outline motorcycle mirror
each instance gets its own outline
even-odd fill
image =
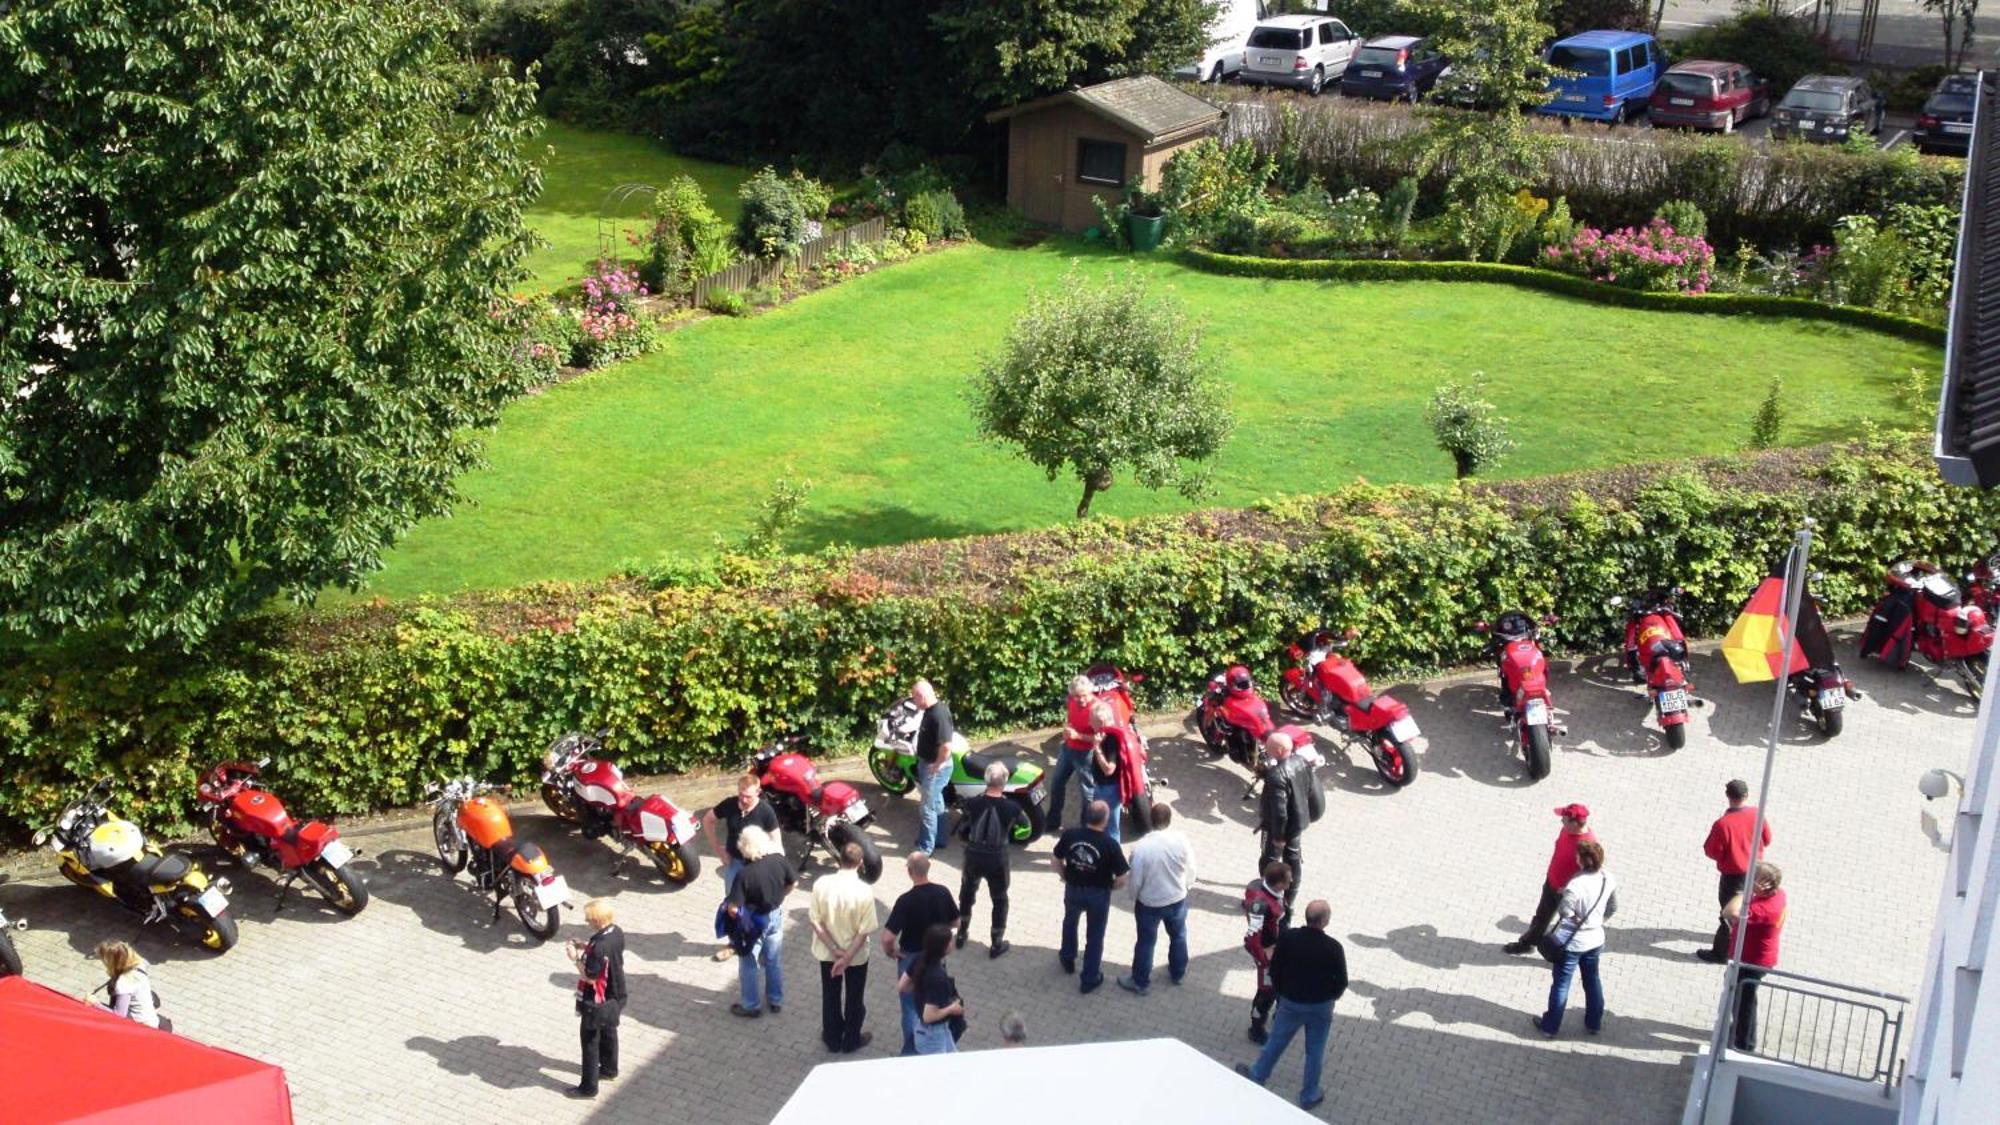
[[[1552,626],[1558,623],[1560,619],[1559,616],[1553,613],[1549,613],[1544,615],[1541,619],[1541,623],[1546,626]]]
[[[265,769],[269,767],[271,760],[268,756],[259,759],[255,764],[259,770]]]
[[[46,845],[52,834],[48,828],[38,829],[34,834],[33,839],[34,846],[39,847]]]
[[[1358,627],[1350,626],[1341,634],[1345,640],[1351,641],[1357,638],[1360,634]]]
[[[609,736],[610,732],[609,728],[601,728],[594,732],[592,737],[597,740],[601,741],[605,739]]]
[[[1474,623],[1472,627],[1475,632],[1481,633],[1485,633],[1489,630],[1489,626],[1488,622],[1482,620]]]
[[[1618,608],[1623,606],[1626,599],[1621,595],[1614,595],[1606,599],[1606,605],[1610,608]]]

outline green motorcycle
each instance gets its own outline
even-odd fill
[[[984,771],[994,760],[1006,763],[1012,774],[1004,792],[1024,809],[1010,830],[1012,844],[1025,847],[1043,834],[1046,827],[1047,786],[1042,768],[1010,754],[953,751],[951,779],[943,794],[948,809],[985,791]],[[922,712],[906,697],[893,707],[879,720],[877,736],[867,761],[875,780],[892,796],[910,793],[917,785],[917,763],[914,746]]]

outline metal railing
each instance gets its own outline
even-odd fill
[[[1737,982],[1731,1051],[1806,1069],[1883,1085],[1883,1096],[1889,1096],[1901,1077],[1900,1047],[1909,998],[1773,969],[1744,966],[1745,976]],[[1754,990],[1754,1021],[1745,1021],[1744,991]]]

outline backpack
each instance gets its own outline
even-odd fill
[[[1304,770],[1305,778],[1305,795],[1309,823],[1317,823],[1326,811],[1326,796],[1321,782],[1315,769],[1308,767]]]
[[[990,802],[981,800],[975,820],[970,821],[965,827],[964,835],[969,851],[974,849],[987,853],[1003,853],[1009,843],[1010,827],[1003,816],[1000,802]]]

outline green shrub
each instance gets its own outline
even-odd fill
[[[1707,218],[1697,205],[1685,200],[1670,200],[1660,206],[1653,217],[1665,223],[1676,234],[1699,239],[1705,238],[1707,231]]]
[[[1412,214],[1420,196],[1420,185],[1415,177],[1406,176],[1397,180],[1382,197],[1380,220],[1388,243],[1399,250],[1407,245]]]
[[[736,317],[748,315],[751,310],[750,300],[741,291],[725,288],[717,288],[708,294],[705,306],[709,311],[721,315]]]
[[[1771,381],[1767,394],[1753,417],[1748,447],[1757,450],[1764,450],[1777,447],[1782,429],[1785,408],[1782,377],[1774,377]]]
[[[905,202],[903,214],[905,227],[922,232],[928,241],[962,237],[968,232],[964,208],[949,190],[935,190],[910,196]]]
[[[730,226],[711,208],[699,184],[689,175],[677,177],[655,195],[653,205],[653,223],[645,238],[638,276],[651,291],[665,295],[684,296],[694,280],[727,266],[734,261],[734,249],[729,244]],[[709,268],[718,256],[726,255],[720,266]]]
[[[1288,640],[1312,625],[1359,629],[1353,655],[1374,676],[1481,660],[1485,649],[1463,622],[1483,606],[1562,614],[1562,640],[1588,653],[1616,647],[1622,624],[1603,599],[1645,584],[1678,582],[1690,632],[1719,634],[1806,515],[1818,520],[1813,562],[1829,614],[1853,613],[1873,602],[1884,561],[1910,556],[1959,565],[1989,548],[2000,496],[1945,486],[1921,449],[1896,446],[1811,455],[1796,452],[1694,464],[1639,487],[1630,472],[1548,479],[1529,489],[1352,486],[1328,497],[1284,499],[1218,522],[1211,516],[1094,521],[977,544],[662,566],[659,584],[546,585],[445,599],[259,616],[219,631],[195,654],[43,648],[10,651],[0,663],[0,834],[17,837],[42,824],[90,777],[116,777],[114,805],[161,832],[190,827],[196,772],[221,757],[273,758],[270,782],[294,807],[328,815],[414,802],[427,781],[459,772],[531,785],[543,750],[563,730],[606,728],[621,764],[633,773],[734,765],[747,747],[781,731],[804,733],[831,751],[871,730],[874,718],[920,674],[936,681],[967,728],[1044,722],[1071,674],[1100,658],[1145,671],[1148,703],[1181,703],[1213,669],[1237,658],[1268,669]]]
[[[823,185],[795,171],[783,178],[767,165],[739,187],[740,210],[736,228],[736,243],[743,252],[768,259],[795,255],[804,243],[819,236],[822,222],[831,204],[831,195]]]

